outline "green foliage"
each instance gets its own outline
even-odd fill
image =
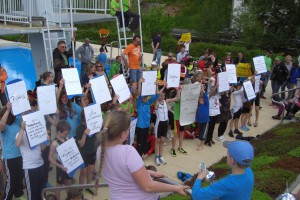
[[[286,182],[291,183],[296,179],[297,175],[289,171],[281,169],[269,169],[265,170],[258,170],[254,173],[255,175],[255,188],[260,191],[267,193],[274,198],[275,197],[276,197],[285,190],[286,185]]]
[[[300,158],[300,146],[288,152],[288,155],[295,157]]]
[[[165,200],[191,200],[191,197],[187,196],[183,196],[176,194],[172,195],[171,195],[161,199]]]
[[[251,199],[254,200],[272,200],[272,198],[266,193],[259,191],[255,189],[254,189],[252,193],[252,195]]]
[[[300,5],[299,1],[289,0],[279,0],[275,1],[267,0],[254,0],[252,1],[247,1],[248,3],[246,7],[241,11],[241,15],[237,17],[238,25],[235,27],[240,28],[243,33],[244,38],[244,42],[248,45],[254,45],[261,48],[273,48],[276,50],[280,50],[285,49],[288,45],[293,45],[293,41],[291,39],[295,38],[299,34],[300,16]]]
[[[271,165],[269,164],[273,163],[279,159],[279,157],[275,156],[267,156],[261,155],[263,156],[259,156],[255,157],[254,161],[251,163],[251,167],[253,171],[259,170],[263,167],[267,165]]]

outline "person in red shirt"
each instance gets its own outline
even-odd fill
[[[155,147],[155,140],[154,127],[152,124],[149,128],[149,135],[147,141],[147,149],[148,149],[147,153],[142,155],[142,159],[144,160],[150,155],[153,153],[154,153]]]

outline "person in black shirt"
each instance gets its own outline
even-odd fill
[[[153,61],[156,61],[158,65],[159,68],[160,66],[160,62],[162,53],[161,48],[161,37],[160,33],[158,33],[153,37],[151,45],[153,50]]]

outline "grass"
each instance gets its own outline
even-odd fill
[[[251,142],[255,149],[255,157],[251,167],[255,176],[255,183],[252,195],[252,199],[267,200],[275,199],[277,197],[286,190],[286,183],[291,184],[296,178],[300,172],[300,122],[297,122],[284,125],[281,125],[273,129],[268,131],[257,140]],[[215,172],[217,179],[221,179],[228,174],[230,170],[226,163],[226,158],[222,158],[219,162],[210,167],[209,169]],[[178,195],[173,195],[162,199],[170,200],[183,199],[190,199],[190,197],[182,197]]]

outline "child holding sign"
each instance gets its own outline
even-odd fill
[[[35,146],[34,148],[30,148],[27,133],[25,130],[26,123],[24,120],[21,124],[21,127],[16,137],[16,146],[20,147],[20,150],[22,154],[23,166],[27,193],[27,197],[28,199],[37,200],[42,200],[41,193],[45,185],[44,177],[43,172],[44,174],[44,170],[43,166],[44,162],[42,156],[41,149],[40,145]]]
[[[50,162],[56,166],[56,176],[57,186],[62,186],[63,184],[67,186],[71,185],[72,179],[66,172],[68,170],[62,164],[59,157],[58,156],[56,161],[54,158],[54,155],[56,151],[56,148],[63,143],[66,142],[71,129],[71,127],[68,123],[67,121],[61,121],[57,123],[57,128],[56,126],[57,132],[57,134],[55,138],[52,142],[50,147],[49,160]],[[56,193],[55,193],[57,198],[60,199],[60,191],[56,191]]]
[[[165,93],[161,92],[159,97],[157,101],[154,106],[156,115],[155,130],[156,141],[155,142],[155,163],[158,167],[161,164],[165,165],[166,163],[162,155],[163,153],[164,142],[168,131],[168,119],[169,121],[168,114],[168,108],[167,104],[178,100],[178,95],[174,98],[165,100]],[[162,90],[162,92],[165,87],[165,85]]]
[[[146,153],[146,146],[148,135],[149,130],[151,113],[150,112],[150,108],[151,104],[155,102],[158,98],[160,93],[161,93],[164,88],[160,91],[159,92],[157,88],[157,92],[158,94],[150,96],[141,96],[141,92],[142,84],[145,80],[144,78],[140,78],[139,83],[138,92],[139,96],[136,103],[138,115],[137,120],[137,124],[135,134],[136,132],[137,138],[137,142],[138,144],[137,149],[140,155],[141,156]]]
[[[81,115],[81,125],[76,128],[76,141],[78,145],[79,150],[84,161],[85,167],[80,169],[79,184],[84,184],[84,180],[86,177],[87,183],[89,185],[92,181],[93,172],[95,168],[96,155],[97,147],[99,142],[97,140],[96,134],[89,136],[90,131],[91,130],[86,127],[86,120],[84,110],[82,110]],[[89,188],[85,190],[89,192],[93,195],[96,193],[93,191]]]
[[[20,149],[15,145],[15,141],[16,135],[20,129],[21,119],[20,117],[16,117],[12,115],[11,110],[12,105],[9,101],[5,107],[1,109],[0,116],[1,120],[0,125],[0,129],[2,136],[3,149],[2,153],[3,161],[1,159],[0,162],[5,162],[7,181],[5,189],[4,199],[13,199],[13,197],[18,198],[22,197],[23,193],[23,186],[22,179],[23,175],[22,164],[22,159]]]

